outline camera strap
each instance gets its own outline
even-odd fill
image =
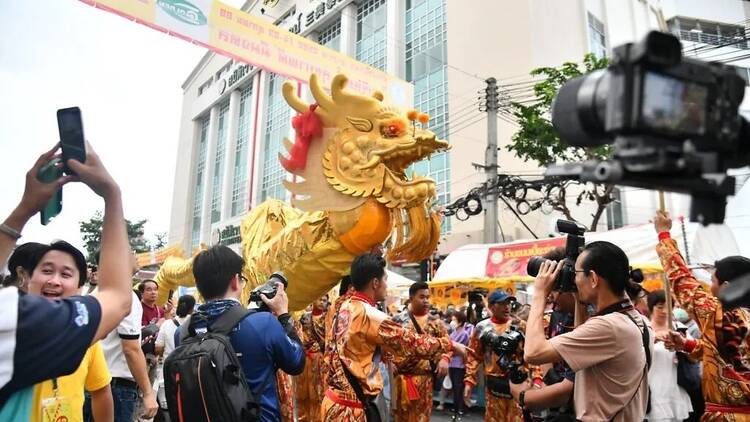
[[[415,329],[418,334],[423,335],[424,333],[412,312],[408,310],[407,311],[407,312]],[[429,364],[433,374],[436,372],[437,366],[432,360],[428,360]]]
[[[642,377],[639,381],[639,386],[631,398],[610,420],[613,420],[619,414],[634,400],[638,393],[643,377],[646,377],[651,366],[652,361],[652,357],[648,346],[650,342],[650,336],[646,325],[641,326],[631,314],[630,316],[630,311],[634,311],[634,308],[630,300],[626,299],[607,307],[598,312],[595,316],[602,316],[616,312],[622,313],[623,314],[634,323],[642,335],[642,342],[646,360]]]
[[[336,332],[338,328],[338,318],[341,307],[336,310],[332,326],[333,340],[333,348],[335,353],[341,364],[345,377],[352,388],[358,400],[361,404],[365,413],[366,422],[380,422],[381,420],[380,415],[375,406],[374,402],[365,395],[362,387],[354,375],[350,372],[345,363],[344,360],[339,353]],[[376,346],[375,355],[380,355],[380,346]],[[379,361],[374,363],[379,366]]]

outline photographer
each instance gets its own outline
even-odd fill
[[[509,368],[502,367],[499,362],[503,356],[497,355],[491,345],[487,344],[491,338],[507,333],[511,327],[510,309],[511,303],[516,299],[498,288],[489,295],[488,302],[492,317],[477,324],[471,335],[466,363],[466,374],[464,380],[464,401],[469,407],[472,390],[477,384],[480,365],[485,364],[486,407],[485,421],[497,422],[502,421],[516,421],[520,416],[518,409],[510,393],[509,384]]]
[[[625,288],[629,278],[629,264],[627,256],[620,248],[608,242],[594,242],[585,246],[577,259],[573,268],[578,295],[576,306],[576,327],[573,331],[547,340],[544,333],[543,316],[547,295],[551,292],[565,262],[544,261],[535,280],[535,291],[528,323],[524,354],[527,362],[533,364],[544,364],[565,361],[575,373],[574,404],[577,420],[585,421],[612,420],[616,422],[642,421],[645,417],[648,399],[648,380],[647,376],[654,337],[647,321],[636,312],[625,293]],[[592,304],[598,312],[583,324],[583,305]]]
[[[574,420],[575,416],[572,404],[575,374],[562,360],[554,364],[544,373],[543,384],[539,386],[534,386],[529,382],[518,384],[511,383],[510,388],[512,396],[523,409],[530,412],[531,420],[560,422]],[[550,338],[573,331],[574,325],[575,305],[576,301],[573,293],[569,292],[552,291],[547,297],[547,303],[553,307],[551,313],[545,314],[545,336]],[[542,256],[543,258],[554,261],[560,261],[565,259],[565,248],[559,247]]]
[[[288,308],[288,300],[282,283],[276,283],[277,292],[273,298],[261,297],[270,312],[245,313],[243,317],[228,335],[233,349],[238,355],[249,389],[260,397],[261,422],[279,421],[281,417],[276,389],[276,368],[292,375],[298,375],[303,371],[305,363],[305,354],[300,340],[296,333]],[[191,317],[188,330],[198,332],[209,328],[228,312],[239,312],[234,307],[244,308],[239,300],[245,281],[242,271],[245,261],[227,246],[219,245],[201,252],[193,260],[193,271],[197,289],[206,301]],[[165,382],[167,382],[169,359],[165,365]],[[199,380],[188,380],[183,378],[184,382],[197,384]],[[171,405],[173,397],[168,399],[171,415],[174,410]],[[180,327],[180,338],[184,327]],[[178,350],[174,350],[173,355],[177,354]]]
[[[716,262],[710,293],[692,274],[682,257],[676,243],[670,236],[672,220],[666,212],[658,211],[653,223],[658,234],[659,242],[656,248],[666,274],[669,278],[675,298],[690,315],[694,315],[702,332],[701,339],[684,341],[682,336],[672,332],[665,340],[665,346],[675,345],[675,349],[689,351],[691,359],[703,361],[703,378],[702,387],[706,410],[703,420],[750,420],[750,354],[747,348],[750,323],[750,312],[746,307],[726,311],[716,296],[731,281],[750,272],[750,259],[739,256],[726,257]]]

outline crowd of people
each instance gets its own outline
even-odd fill
[[[374,250],[356,257],[338,289],[312,303],[306,312],[291,315],[283,282],[276,282],[274,296],[260,295],[263,303],[257,310],[239,301],[246,282],[243,258],[227,246],[214,246],[193,257],[193,273],[200,301],[189,295],[171,299],[163,306],[157,305],[158,283],[153,280],[131,281],[139,268],[130,249],[123,216],[121,191],[89,144],[85,162],[68,161],[75,174],[45,185],[36,179],[39,168],[57,156],[58,145],[41,156],[27,174],[25,191],[18,205],[0,227],[0,258],[9,268],[0,291],[1,311],[0,421],[107,421],[128,422],[148,420],[370,421],[429,421],[438,396],[438,411],[449,410],[457,421],[476,403],[478,386],[483,387],[486,421],[750,421],[750,314],[746,308],[724,309],[716,296],[725,285],[750,271],[750,259],[734,256],[716,261],[710,289],[696,279],[670,236],[671,218],[663,211],[655,215],[655,246],[672,289],[644,292],[624,250],[609,242],[591,242],[583,248],[574,264],[575,292],[559,292],[554,287],[563,267],[564,251],[554,250],[546,255],[535,281],[531,304],[521,307],[509,291],[472,292],[467,304],[441,311],[431,305],[429,285],[421,281],[411,285],[407,304],[386,307],[387,273],[382,251]],[[89,267],[83,253],[65,241],[17,244],[25,225],[64,183],[82,182],[105,201],[100,250]]]

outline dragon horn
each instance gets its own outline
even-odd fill
[[[346,102],[346,97],[352,97],[348,92],[344,92],[344,89],[348,80],[346,76],[342,74],[339,74],[334,77],[331,90],[333,99],[336,103]]]
[[[309,109],[309,105],[303,102],[295,93],[296,89],[295,82],[287,81],[283,83],[282,93],[287,103],[295,110],[300,113],[306,113]]]
[[[326,111],[333,111],[336,107],[331,97],[327,95],[320,85],[318,78],[316,74],[312,74],[310,77],[310,90],[314,98],[321,108]],[[334,79],[334,86],[338,77],[344,75],[337,75]]]

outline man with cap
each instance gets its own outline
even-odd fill
[[[472,391],[478,382],[479,367],[484,363],[485,382],[486,390],[485,394],[486,404],[485,421],[492,422],[521,422],[521,414],[510,393],[509,384],[509,373],[498,365],[499,357],[481,340],[484,334],[493,330],[496,334],[500,335],[508,331],[512,324],[511,313],[511,303],[517,299],[501,289],[496,289],[489,295],[488,302],[492,317],[478,323],[472,333],[467,351],[466,370],[464,381],[464,400],[469,406]]]
[[[450,354],[444,354],[437,360],[418,359],[414,357],[394,356],[392,360],[394,365],[395,403],[392,413],[392,417],[395,422],[426,422],[430,420],[433,397],[433,375],[437,374],[439,380],[447,375],[450,358]],[[405,310],[391,319],[404,328],[419,334],[426,334],[433,337],[449,339],[446,327],[439,318],[430,314],[430,293],[429,286],[424,282],[416,282],[409,287],[409,304]]]
[[[750,272],[750,259],[740,256],[730,256],[716,262],[710,291],[694,277],[681,255],[676,243],[670,236],[672,221],[666,212],[658,211],[654,223],[659,239],[656,249],[665,272],[669,278],[674,296],[689,315],[693,315],[702,332],[700,340],[686,340],[681,336],[673,332],[664,341],[668,344],[673,342],[677,350],[686,350],[693,360],[701,360],[703,364],[703,378],[702,386],[706,409],[702,420],[713,421],[750,421],[750,348],[750,310],[744,307],[726,311],[717,297],[720,291],[731,281]]]

